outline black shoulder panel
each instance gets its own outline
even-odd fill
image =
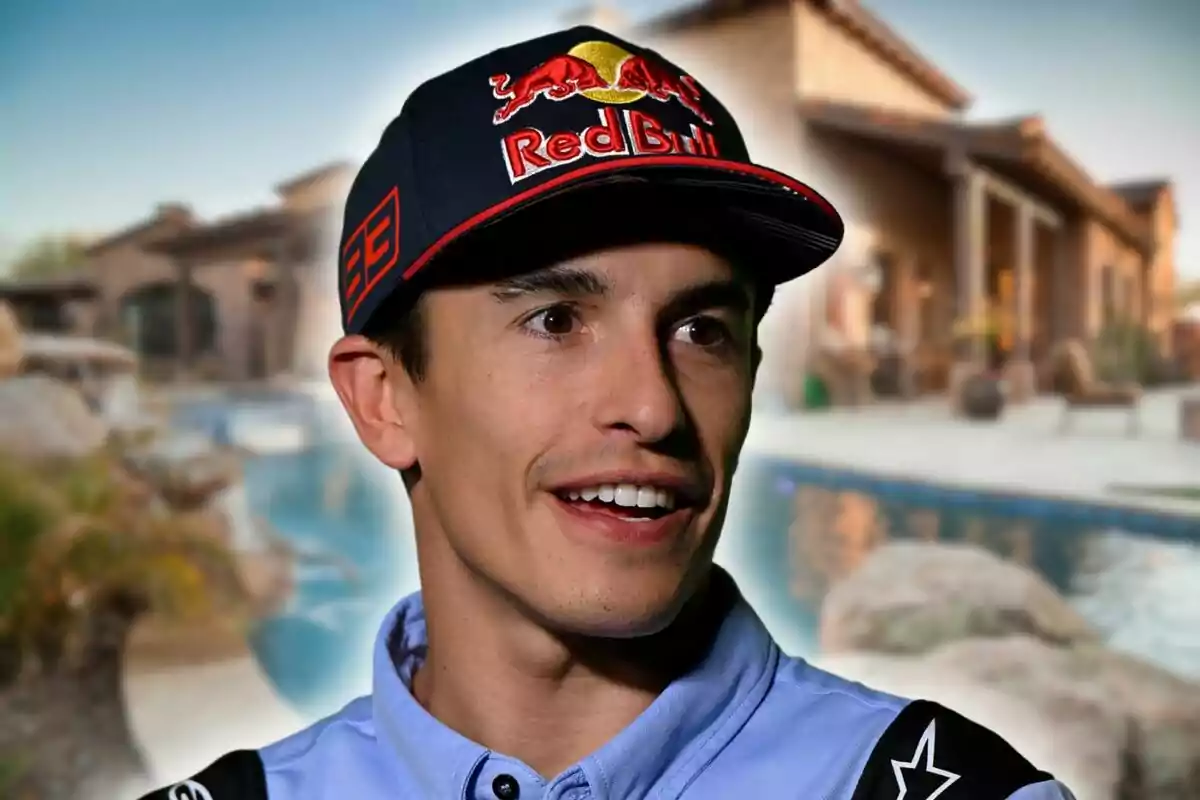
[[[851,800],[1005,800],[1022,787],[1053,779],[1051,775],[1037,769],[996,733],[936,703],[920,700],[908,704],[881,736],[869,757]]]
[[[229,752],[192,777],[144,795],[140,800],[268,800],[264,767],[256,750],[238,750]]]

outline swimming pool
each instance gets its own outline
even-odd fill
[[[736,566],[744,591],[785,646],[803,655],[815,651],[819,607],[828,587],[857,566],[874,548],[890,540],[969,542],[1036,570],[1102,633],[1110,645],[1141,656],[1181,674],[1200,679],[1200,520],[1084,506],[1074,503],[972,493],[864,476],[775,459],[752,459],[738,472],[739,490],[730,517],[739,520],[722,552]]]
[[[247,458],[244,467],[246,501],[252,515],[299,551],[295,593],[279,614],[258,624],[249,643],[268,677],[286,700],[310,717],[329,713],[351,697],[369,690],[369,648],[383,614],[399,597],[416,586],[414,559],[403,487],[398,476],[371,461],[333,417],[338,410],[306,396],[258,392],[181,401],[173,409],[173,423],[180,428],[199,431],[221,441],[230,438],[245,420],[271,420],[277,427],[304,426],[305,437],[279,436],[297,447],[272,449]]]
[[[1185,675],[1200,678],[1200,523],[1144,515],[1122,515],[1065,504],[966,494],[870,479],[779,460],[748,458],[741,467],[718,559],[731,568],[746,594],[785,648],[802,656],[814,651],[819,604],[830,584],[855,567],[871,549],[890,539],[969,541],[1038,570],[1114,644]],[[247,491],[251,508],[289,540],[314,556],[300,568],[297,594],[284,613],[261,624],[251,643],[264,669],[284,697],[307,714],[327,713],[355,694],[369,690],[369,645],[383,612],[416,584],[411,537],[400,478],[369,462],[358,443],[344,437],[318,438],[302,451],[261,455],[246,464]],[[211,420],[247,400],[199,413]]]
[[[367,691],[370,645],[383,614],[413,580],[403,520],[399,519],[392,498],[404,490],[397,476],[388,483],[374,479],[345,445],[325,443],[298,454],[262,456],[247,465],[246,476],[250,504],[276,531],[305,555],[297,569],[296,591],[285,610],[259,625],[250,642],[263,668],[283,696],[300,709],[315,714],[330,712],[342,700]],[[342,486],[332,495],[327,488],[337,483]]]

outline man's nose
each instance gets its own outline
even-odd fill
[[[603,428],[627,430],[635,434],[640,441],[651,442],[664,440],[684,424],[685,412],[670,362],[657,338],[640,338],[635,342],[625,341],[620,346],[612,347],[605,356],[603,368],[605,388],[602,392],[597,421]]]

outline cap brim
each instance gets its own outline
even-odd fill
[[[842,242],[844,227],[841,218],[825,198],[795,179],[765,167],[698,156],[644,156],[602,161],[550,179],[464,221],[438,239],[405,269],[398,284],[361,310],[346,329],[350,334],[365,331],[384,304],[402,299],[401,306],[413,301],[426,289],[444,285],[481,283],[543,267],[584,253],[624,245],[651,242],[680,242],[701,245],[727,258],[758,287],[764,300],[758,311],[764,313],[777,285],[801,276],[827,261]]]
[[[436,263],[442,254],[467,249],[478,267],[477,254],[486,252],[491,269],[536,268],[535,260],[552,260],[577,252],[643,241],[683,241],[704,245],[736,260],[756,281],[774,286],[805,274],[832,257],[845,235],[842,219],[827,200],[806,185],[782,173],[760,166],[697,156],[643,156],[595,163],[541,184],[460,224],[407,269],[405,278],[434,282],[468,278],[444,272]],[[453,258],[456,270],[462,269],[464,259]]]

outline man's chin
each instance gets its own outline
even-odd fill
[[[597,592],[591,596],[574,596],[552,605],[543,613],[552,629],[563,634],[591,638],[629,639],[654,635],[669,627],[678,616],[686,601],[680,594],[677,586],[674,591],[614,592]]]

